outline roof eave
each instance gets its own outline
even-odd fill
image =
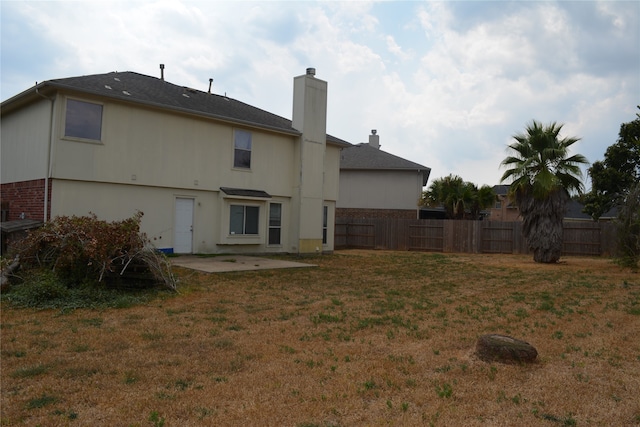
[[[208,113],[197,110],[170,106],[154,102],[141,100],[124,95],[106,94],[102,92],[93,90],[81,89],[73,86],[51,81],[44,81],[4,101],[0,105],[0,111],[3,115],[20,108],[36,100],[44,95],[49,95],[57,90],[62,90],[87,94],[96,96],[160,109],[168,111],[172,111],[195,116],[212,119],[223,122],[267,130],[293,136],[302,136],[301,132],[293,128],[289,129],[275,126],[271,126],[246,120],[238,119],[220,115]],[[333,136],[327,134],[327,143],[342,148],[346,148],[352,146],[352,144]]]
[[[297,136],[302,134],[294,129],[286,129],[281,127],[271,126],[260,123],[214,114],[192,109],[176,107],[154,102],[141,100],[123,95],[108,95],[98,91],[79,89],[72,86],[56,83],[52,83],[51,86],[61,89],[85,93],[135,104],[171,111],[207,118],[213,119],[224,122],[238,124],[256,128],[266,129],[277,132]]]
[[[41,98],[45,98],[53,92],[48,82],[41,82],[4,101],[0,105],[0,113],[3,115],[7,114],[33,102]]]

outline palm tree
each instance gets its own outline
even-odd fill
[[[470,208],[471,219],[481,219],[481,211],[485,209],[494,205],[497,197],[492,187],[484,185],[479,188],[472,184],[473,186],[473,195],[472,202]]]
[[[474,184],[470,182],[466,182],[459,176],[451,174],[445,177],[434,180],[427,190],[424,193],[420,204],[433,207],[442,206],[445,210],[447,218],[452,219],[479,219],[481,210],[485,209],[493,204],[495,200],[495,194],[492,188],[485,185],[479,188]]]
[[[583,187],[580,165],[589,164],[585,157],[579,154],[569,156],[569,148],[580,138],[558,138],[563,125],[553,122],[546,126],[534,120],[526,128],[524,133],[514,135],[515,142],[508,147],[512,155],[502,161],[501,166],[509,167],[502,176],[501,182],[511,179],[510,195],[518,207],[523,218],[523,234],[534,254],[535,262],[550,263],[558,262],[562,250],[563,222],[566,206],[572,192],[582,193]]]
[[[470,195],[468,193],[468,189],[463,179],[459,176],[450,174],[451,175],[434,180],[427,190],[423,195],[422,204],[428,206],[436,207],[437,206],[443,206],[445,210],[447,218],[452,219],[463,219],[466,205],[470,199]]]

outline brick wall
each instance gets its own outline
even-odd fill
[[[391,209],[370,209],[348,208],[336,208],[335,216],[341,220],[350,218],[359,219],[367,218],[368,219],[417,219],[417,210],[403,210],[399,209],[395,210]]]
[[[24,219],[44,220],[45,179],[34,180],[2,184],[0,185],[0,201],[2,206],[2,210],[8,210],[7,221],[19,220],[24,212]],[[49,199],[47,217],[50,218],[51,180],[49,180]]]

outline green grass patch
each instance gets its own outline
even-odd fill
[[[3,292],[0,297],[2,301],[16,307],[46,309],[58,309],[66,311],[84,308],[98,309],[113,308],[127,308],[143,304],[162,296],[169,295],[169,292],[158,289],[144,289],[138,290],[110,288],[103,284],[89,284],[81,286],[70,287],[52,272],[47,270],[31,270],[22,283],[13,284],[8,292]]]
[[[39,376],[44,374],[50,370],[48,366],[41,364],[28,367],[20,368],[11,373],[12,378],[31,378]]]
[[[59,398],[51,395],[43,394],[42,396],[35,398],[29,400],[26,405],[26,409],[36,409],[51,405],[59,401]]]

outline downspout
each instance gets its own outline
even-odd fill
[[[36,85],[35,90],[36,94],[50,101],[50,105],[49,130],[49,137],[47,157],[47,169],[45,177],[44,198],[43,218],[43,222],[48,222],[48,208],[50,195],[49,192],[49,181],[51,177],[51,172],[52,168],[51,161],[52,163],[53,135],[53,122],[55,98],[56,97],[50,98],[40,93],[38,85]]]

